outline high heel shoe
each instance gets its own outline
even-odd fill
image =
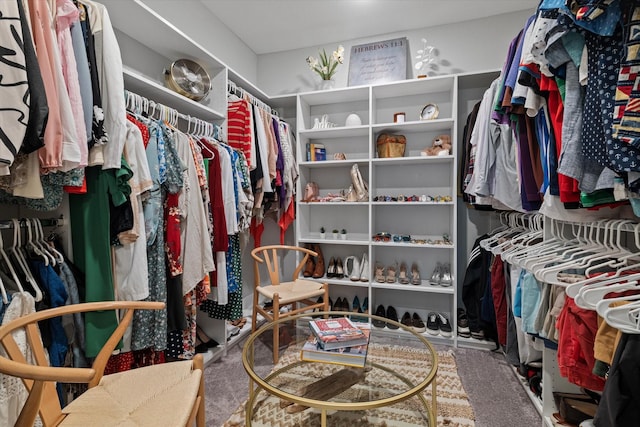
[[[407,274],[407,266],[405,262],[400,263],[400,268],[398,276],[398,282],[401,284],[408,284],[411,282],[410,281]]]
[[[375,268],[375,281],[379,283],[384,283],[385,281],[384,268],[382,264],[376,263]]]
[[[440,285],[442,265],[438,262],[435,267],[431,276],[429,283],[432,285]]]
[[[348,277],[352,281],[359,281],[360,279],[361,270],[360,263],[357,257],[353,256],[348,256],[350,257],[345,258],[344,265],[345,272],[345,276]],[[349,261],[351,261],[351,268],[349,268]]]
[[[319,188],[317,183],[315,182],[310,182],[306,184],[305,188],[304,197],[301,202],[310,202],[318,200],[319,196]]]
[[[368,257],[367,253],[364,253],[362,258],[361,267],[360,277],[359,280],[363,282],[368,282],[369,280],[369,266]]]
[[[363,312],[358,296],[356,294],[353,299],[351,312],[358,314],[362,314]],[[353,315],[352,314],[351,319],[355,321],[366,321],[366,319],[364,319],[360,316]]]
[[[357,163],[352,166],[351,171],[352,184],[357,196],[357,201],[361,202],[364,201],[368,201],[369,196],[368,187],[366,183],[363,179],[359,170],[358,164]]]
[[[319,244],[315,244],[313,249],[317,254],[315,266],[314,271],[312,277],[315,278],[322,278],[325,274],[325,264],[323,254],[321,248]]]
[[[421,279],[417,264],[413,262],[411,269],[411,284],[414,285],[421,285]]]
[[[327,278],[331,278],[335,277],[336,270],[336,266],[335,261],[333,257],[331,257],[327,266],[326,276]]]
[[[386,282],[389,283],[395,283],[396,281],[396,276],[397,266],[394,262],[394,264],[386,268]]]
[[[343,263],[341,258],[337,258],[336,265],[336,269],[334,278],[341,279],[344,277],[344,272]]]
[[[440,280],[440,286],[451,286],[453,281],[450,264],[448,263],[442,265]]]
[[[368,297],[365,297],[362,304],[362,311],[364,314],[368,314],[369,312],[368,301]]]

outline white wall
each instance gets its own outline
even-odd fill
[[[200,0],[141,0],[148,6],[169,21],[237,73],[252,83],[257,84],[257,55],[233,32],[204,6]],[[114,6],[127,7],[119,0],[103,0],[108,6],[111,2]]]
[[[345,63],[339,67],[335,77],[337,87],[347,87],[347,80],[350,48],[354,45],[402,37],[408,37],[411,63],[416,54],[416,50],[422,47],[421,39],[426,38],[429,44],[435,46],[439,51],[437,67],[427,74],[432,75],[450,74],[502,68],[509,44],[522,28],[528,18],[535,10],[528,12],[516,12],[450,25],[446,25],[402,32],[383,34],[373,37],[342,41],[345,48]],[[258,55],[258,87],[269,95],[276,95],[301,92],[317,89],[320,78],[308,68],[305,60],[309,55],[318,56],[318,50],[324,48],[329,52],[335,50],[338,45],[326,45],[262,55]],[[412,65],[410,72],[416,77],[417,73]]]

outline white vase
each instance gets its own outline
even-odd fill
[[[340,234],[341,239],[343,240],[347,240],[347,235],[345,232],[344,234]]]
[[[347,116],[345,123],[345,126],[359,126],[363,123],[362,122],[359,116],[355,113],[352,113]]]
[[[320,85],[320,90],[330,90],[334,88],[335,86],[335,81],[331,79],[327,80],[321,80]]]
[[[332,233],[333,239],[336,240],[338,239],[339,235],[339,233]]]
[[[326,235],[326,233],[321,232],[320,234],[320,238],[323,239],[325,239]]]

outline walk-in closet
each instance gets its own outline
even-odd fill
[[[0,426],[119,425],[254,427],[296,426],[627,427],[640,423],[639,335],[640,198],[639,51],[640,6],[635,1],[309,0],[2,0],[0,8]]]

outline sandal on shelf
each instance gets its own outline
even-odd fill
[[[379,283],[384,283],[385,281],[384,267],[380,264],[376,262],[375,269],[375,281]]]
[[[396,281],[396,276],[397,266],[395,263],[388,267],[387,266],[386,282],[389,283],[395,283]]]
[[[447,263],[442,265],[442,267],[440,279],[440,286],[451,286],[453,281],[452,275],[450,269],[450,264]]]
[[[411,284],[414,285],[421,285],[421,280],[419,271],[418,267],[416,263],[413,263],[411,269]]]
[[[408,284],[411,282],[410,281],[407,275],[407,266],[405,262],[401,262],[400,267],[398,278],[398,282],[402,284]]]

